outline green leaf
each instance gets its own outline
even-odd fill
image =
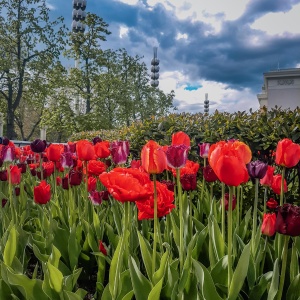
[[[291,300],[298,300],[300,296],[300,274],[298,274],[293,280],[290,285],[287,291],[286,298],[286,299]]]
[[[64,299],[71,300],[82,300],[82,297],[81,297],[75,293],[68,291],[63,291],[64,297]]]
[[[49,257],[49,263],[55,267],[56,268],[58,268],[61,255],[59,250],[53,245],[52,248],[52,252],[50,256]]]
[[[260,277],[259,283],[255,286],[253,287],[249,295],[249,300],[253,300],[262,299],[263,296],[265,292],[266,291],[270,281],[271,281],[273,273],[274,272],[270,271]]]
[[[43,299],[47,299],[42,289],[42,281],[38,279],[29,279],[26,275],[20,274],[14,274],[8,267],[7,269],[7,273],[9,284],[17,286],[21,293],[24,295],[25,299],[30,300]]]
[[[160,280],[164,278],[166,267],[169,256],[169,251],[166,251],[163,255],[160,262],[160,266],[158,270],[154,273],[152,281],[153,285],[156,285]]]
[[[130,256],[129,259],[129,267],[134,293],[137,300],[143,300],[148,299],[148,296],[152,288],[151,284],[148,280],[140,271],[134,259]]]
[[[124,240],[128,241],[127,240],[129,235],[129,231],[126,231],[124,236],[119,239],[118,245],[113,255],[110,267],[109,276],[109,289],[112,296],[116,298],[118,293],[119,285],[123,260],[124,250],[123,252],[124,244]]]
[[[177,217],[175,213],[172,211],[170,215],[171,216],[172,226],[173,237],[176,244],[179,250],[180,242],[180,233],[179,228],[177,224],[179,222],[176,222],[176,217]]]
[[[209,245],[210,253],[209,251],[211,263],[212,266],[216,264],[225,254],[225,244],[222,235],[221,231],[214,217],[210,216],[208,220],[209,240]]]
[[[277,257],[274,264],[273,275],[270,287],[268,294],[268,296],[267,300],[271,300],[275,299],[278,290],[279,280],[279,272],[278,259]]]
[[[16,254],[17,248],[17,232],[15,226],[13,226],[10,230],[7,241],[6,242],[4,250],[3,259],[4,263],[8,266],[11,266],[13,261]]]
[[[51,287],[58,293],[59,293],[62,291],[63,281],[63,274],[55,267],[48,262],[47,261],[46,265],[49,272],[49,282]]]
[[[136,232],[138,232],[138,236],[143,262],[145,266],[148,277],[148,278],[152,278],[152,262],[151,249],[149,244],[147,240],[141,235],[139,231]]]
[[[249,262],[250,252],[250,243],[248,243],[244,248],[239,260],[236,268],[234,272],[229,291],[228,300],[236,300],[243,285],[245,279],[247,275]]]
[[[148,298],[148,300],[160,300],[160,296],[163,282],[163,278],[162,277],[159,281],[153,288],[150,292]]]
[[[226,255],[222,258],[221,258],[213,268],[211,272],[211,276],[215,284],[217,284],[222,285],[227,287],[228,285],[228,255]]]
[[[299,274],[299,270],[298,257],[297,250],[294,243],[293,243],[291,256],[290,269],[290,281],[291,283],[298,274]]]
[[[80,269],[74,270],[72,274],[63,278],[64,288],[64,290],[72,291],[74,288],[81,273],[82,269],[81,267]]]
[[[217,292],[216,289],[215,285],[211,276],[208,270],[199,262],[193,259],[192,260],[195,271],[195,274],[198,280],[200,287],[200,291],[202,295],[203,299],[208,300],[222,300],[222,299]]]
[[[131,300],[134,294],[134,291],[133,290],[129,292],[121,299],[124,300]]]
[[[80,240],[79,242],[77,239],[76,228],[75,224],[74,224],[71,230],[68,242],[68,248],[70,267],[72,271],[77,265],[78,263],[78,258],[81,252]]]

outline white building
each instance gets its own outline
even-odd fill
[[[300,68],[295,68],[291,69],[281,69],[264,73],[264,83],[261,94],[258,94],[257,96],[260,106],[260,108],[264,107],[271,108],[280,107],[283,109],[289,109],[293,110],[297,107],[300,107]]]

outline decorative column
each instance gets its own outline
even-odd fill
[[[204,107],[204,113],[207,113],[208,115],[209,111],[209,104],[208,95],[206,92],[205,96]]]
[[[152,79],[150,84],[151,84],[152,87],[158,87],[159,83],[158,78],[159,80],[159,59],[157,57],[157,47],[154,47],[153,49],[154,55],[153,59],[151,61],[151,79]]]
[[[86,13],[85,11],[87,3],[87,1],[85,0],[73,0],[73,6],[72,19],[73,17],[72,26],[72,30],[73,34],[75,34],[80,33],[78,32],[84,33],[85,29],[85,24],[81,22],[84,21],[86,17]],[[79,107],[79,101],[80,103],[79,95],[76,96],[75,109],[75,110],[78,115],[80,110]],[[75,68],[79,69],[80,67],[80,56],[78,52],[75,61]]]

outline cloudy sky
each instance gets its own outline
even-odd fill
[[[300,29],[298,23],[300,15],[300,0],[156,0],[87,0],[87,6],[86,11],[97,14],[109,24],[109,29],[112,33],[102,45],[102,49],[113,48],[111,49],[125,48],[129,54],[143,56],[145,63],[151,67],[150,63],[153,56],[153,47],[158,46],[158,57],[160,61],[160,88],[166,92],[175,91],[175,98],[174,103],[179,112],[203,112],[203,103],[207,92],[210,103],[210,113],[216,110],[229,112],[255,110],[259,109],[257,94],[261,92],[263,81],[263,73],[272,70],[300,67]],[[62,15],[65,19],[66,24],[70,27],[72,20],[72,0],[47,0],[52,16],[56,17]]]

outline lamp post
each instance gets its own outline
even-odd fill
[[[151,61],[151,83],[150,83],[152,87],[158,87],[159,83],[158,78],[159,80],[159,59],[157,57],[157,47],[154,47],[153,50],[154,55],[152,60]]]
[[[75,34],[80,33],[78,32],[84,33],[85,29],[85,24],[81,23],[86,19],[86,15],[85,8],[86,10],[87,1],[85,0],[73,0],[73,4],[72,19],[73,19],[72,24],[72,30],[73,34]],[[78,52],[75,61],[75,68],[78,69],[80,68],[80,56]],[[79,95],[77,95],[75,105],[75,110],[78,116],[79,113]]]

